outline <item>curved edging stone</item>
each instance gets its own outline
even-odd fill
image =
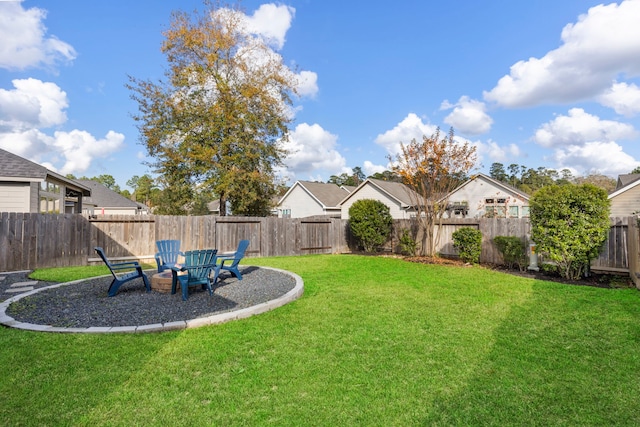
[[[277,271],[290,276],[295,279],[295,286],[287,293],[275,299],[242,309],[215,314],[205,317],[179,321],[144,325],[130,326],[74,328],[66,328],[20,322],[7,315],[6,311],[10,304],[28,296],[32,295],[43,290],[80,283],[88,279],[82,279],[53,285],[29,291],[6,300],[0,303],[0,324],[14,328],[42,332],[73,333],[135,333],[156,332],[185,329],[218,324],[234,320],[246,318],[269,311],[296,300],[302,296],[304,291],[304,285],[300,276],[288,271],[271,267],[259,266],[262,268]]]

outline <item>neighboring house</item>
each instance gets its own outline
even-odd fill
[[[610,216],[619,217],[637,215],[640,211],[640,174],[628,174],[618,176],[618,184],[615,191],[609,194],[608,198],[611,203],[610,212]]]
[[[89,187],[51,171],[43,166],[4,150],[0,149],[0,212],[43,213],[83,213],[83,198],[92,195]]]
[[[91,189],[91,197],[84,197],[84,212],[89,215],[116,215],[114,214],[129,215],[148,214],[149,212],[144,205],[131,200],[113,191],[97,181],[89,180],[76,180],[81,184]]]
[[[344,186],[339,186],[335,184],[306,181],[296,181],[279,201],[277,207],[278,217],[285,218],[302,218],[314,216],[329,216],[340,217],[341,211],[339,204],[349,192],[349,188]]]
[[[614,191],[616,191],[638,180],[640,180],[640,174],[624,174],[618,176],[616,187]]]
[[[211,215],[219,216],[220,214],[220,202],[219,200],[215,200],[208,203],[207,202],[207,207]]]
[[[392,218],[397,219],[407,219],[416,216],[415,204],[413,200],[417,200],[417,197],[411,197],[412,191],[405,185],[401,183],[368,178],[340,202],[341,214],[342,219],[349,219],[349,209],[356,201],[364,199],[371,199],[380,201],[389,207]]]
[[[480,173],[471,177],[471,178],[449,194],[448,201],[448,217],[455,218],[503,217],[520,218],[529,216],[529,195],[507,184]]]

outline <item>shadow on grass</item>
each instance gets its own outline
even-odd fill
[[[510,314],[495,331],[495,343],[483,364],[478,365],[474,376],[463,389],[451,395],[442,395],[435,399],[432,411],[424,421],[424,425],[640,425],[640,414],[629,402],[629,397],[640,394],[640,384],[637,380],[637,374],[640,370],[640,357],[629,357],[640,352],[640,309],[636,290],[609,290],[534,282],[530,299],[520,306],[512,307]],[[558,286],[565,286],[561,293],[559,298]]]

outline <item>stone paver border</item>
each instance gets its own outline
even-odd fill
[[[18,329],[45,332],[70,333],[138,333],[157,332],[186,329],[218,324],[245,318],[272,310],[291,302],[301,297],[304,291],[304,285],[301,277],[288,271],[270,267],[259,266],[262,268],[274,270],[288,275],[294,278],[296,283],[293,289],[280,297],[254,306],[232,311],[215,314],[207,317],[178,321],[145,325],[140,325],[109,327],[66,328],[20,322],[7,315],[6,311],[10,304],[28,296],[46,289],[70,285],[84,281],[84,279],[52,285],[29,291],[6,300],[0,303],[0,324]]]

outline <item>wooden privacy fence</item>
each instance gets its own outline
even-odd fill
[[[234,251],[239,240],[249,239],[251,243],[246,256],[286,256],[307,254],[348,253],[356,249],[348,229],[348,220],[333,218],[296,219],[268,217],[249,217],[110,215],[89,219],[80,215],[68,214],[58,215],[44,214],[0,213],[0,271],[30,270],[34,268],[83,265],[95,260],[94,246],[102,246],[109,257],[116,259],[130,257],[152,262],[156,239],[179,239],[183,250],[216,248],[221,252]],[[443,222],[437,251],[444,255],[456,255],[452,237],[453,232],[462,227],[473,227],[479,229],[483,235],[481,263],[502,264],[502,257],[493,242],[495,235],[516,236],[529,243],[530,224],[528,219],[483,219],[453,219]],[[640,267],[638,226],[635,217],[612,218],[609,237],[599,257],[591,264],[593,269],[612,272],[630,272],[634,280]],[[406,228],[417,242],[422,240],[416,220],[395,220],[392,237],[383,247],[388,252],[399,253],[402,230]]]

